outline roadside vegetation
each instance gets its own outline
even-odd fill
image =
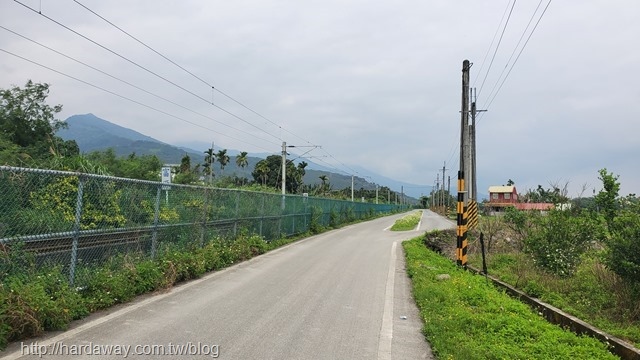
[[[415,229],[419,223],[422,215],[422,210],[413,211],[413,212],[395,221],[394,225],[389,229],[392,231],[409,231]]]
[[[196,242],[166,242],[161,246],[155,259],[150,258],[148,254],[132,252],[111,257],[99,265],[83,267],[75,277],[83,280],[70,287],[68,269],[60,266],[41,266],[30,253],[20,250],[20,243],[14,243],[11,248],[0,245],[0,351],[10,342],[41,335],[46,331],[65,330],[73,320],[80,319],[93,312],[130,301],[140,294],[165,291],[182,282],[198,278],[209,272],[215,271],[246,260],[306,237],[351,223],[369,220],[376,216],[372,215],[364,220],[348,219],[328,227],[319,225],[312,217],[311,232],[294,237],[284,238],[268,242],[258,235],[243,233],[234,239],[217,238],[212,239],[202,246]]]
[[[504,216],[485,216],[480,219],[479,229],[470,234],[469,263],[480,269],[482,264],[478,234],[481,230],[484,234],[487,252],[487,264],[489,273],[535,297],[577,317],[612,335],[638,346],[640,342],[640,277],[640,201],[634,194],[620,198],[618,177],[602,169],[599,174],[604,188],[592,198],[573,200],[571,209],[553,210],[546,214],[519,211],[509,208]]]
[[[483,277],[461,270],[449,259],[432,251],[425,246],[424,237],[419,237],[403,243],[407,259],[407,271],[413,282],[413,293],[425,324],[423,331],[438,359],[618,359],[607,351],[606,345],[593,338],[578,336],[549,323],[523,303],[510,297],[502,291],[497,289]]]
[[[328,214],[319,206],[309,206],[307,211],[310,232],[286,239],[279,229],[270,239],[284,237],[278,240],[266,241],[263,237],[238,229],[238,236],[231,238],[197,236],[203,229],[197,225],[204,219],[191,217],[193,213],[210,215],[228,209],[228,204],[216,206],[204,202],[200,193],[185,191],[179,196],[172,191],[172,206],[158,204],[158,219],[165,224],[194,223],[198,230],[166,230],[167,236],[158,241],[157,254],[153,258],[139,243],[137,248],[119,252],[115,247],[89,260],[79,261],[74,274],[75,282],[70,286],[70,266],[53,265],[24,249],[24,243],[13,239],[17,235],[36,235],[68,230],[73,222],[77,204],[78,180],[63,176],[48,185],[41,179],[36,178],[33,192],[24,182],[26,176],[2,176],[6,201],[0,204],[0,248],[0,349],[6,348],[8,342],[40,335],[45,331],[66,329],[72,321],[113,305],[126,302],[141,294],[166,290],[179,283],[251,258],[300,238],[378,216],[374,209],[359,213],[351,206],[332,208]],[[154,181],[159,181],[162,162],[154,155],[117,157],[113,149],[82,155],[75,141],[65,141],[54,134],[67,125],[54,117],[63,107],[46,105],[50,85],[29,82],[22,88],[0,89],[0,165],[80,172]],[[109,183],[95,191],[85,191],[81,201],[85,204],[78,229],[121,228],[134,225],[143,226],[153,224],[154,208],[141,191],[130,186],[119,190]],[[204,164],[193,164],[187,155],[174,170],[174,183],[239,188],[250,191],[276,191],[281,163],[271,156],[257,164],[253,181],[224,175],[225,166],[232,160],[223,149],[215,153],[208,148]],[[294,165],[290,161],[285,181],[288,193],[300,194],[306,190],[312,195],[336,198],[325,175],[321,185],[307,185],[302,182],[306,162]],[[234,159],[239,168],[247,167],[247,152],[242,152]],[[256,206],[251,195],[243,206]],[[376,191],[364,193],[362,189],[355,194],[361,198]],[[7,198],[20,200],[11,202]]]

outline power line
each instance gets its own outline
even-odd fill
[[[506,64],[503,68],[497,80],[492,89],[487,97],[488,99],[491,98],[502,77],[515,54],[519,47],[536,15],[543,1],[544,0],[540,0],[534,12],[530,18],[528,23],[521,35],[508,60]]]
[[[75,34],[109,52],[124,60],[149,73],[173,85],[199,99],[229,114],[251,126],[279,140],[281,140],[278,136],[274,135],[267,131],[251,123],[244,119],[225,110],[199,95],[185,88],[147,68],[126,57],[88,37],[76,31],[52,18],[17,0],[13,1],[17,3],[49,20]]]
[[[481,93],[486,80],[491,68],[498,50],[500,46],[502,40],[508,24],[514,7],[516,2],[516,0],[514,0],[509,13],[502,32],[500,38],[496,47],[490,63],[484,78],[481,84],[480,88],[479,93]]]
[[[510,68],[499,87],[489,102],[485,109],[489,108],[497,96],[502,87],[503,86],[514,67],[521,55],[523,51],[526,47],[533,34],[537,28],[542,18],[546,12],[552,0],[549,0],[547,4],[541,14],[523,46],[520,50],[516,58]]]
[[[478,71],[479,74],[482,73],[483,67],[484,69],[485,62],[492,48],[496,38],[498,34],[502,23],[509,9],[510,1],[509,1],[506,6],[501,19],[495,32],[491,42],[489,46],[481,63],[480,69]],[[476,77],[475,79],[472,87],[475,87],[475,84],[478,78]]]
[[[120,78],[106,72],[93,66],[79,60],[32,39],[16,32],[1,25],[0,28],[24,39],[47,49],[57,54],[82,65],[120,82],[167,102],[205,118],[213,121],[234,130],[256,137],[256,138],[274,145],[280,145],[272,141],[260,137],[256,135],[238,128],[234,127],[216,119],[196,111],[180,104],[174,101],[161,96],[145,89]]]
[[[131,34],[83,4],[77,0],[72,0],[76,3],[99,18],[106,22],[151,51],[190,75],[204,84],[208,86],[214,91],[216,91],[237,104],[263,119],[276,126],[280,129],[310,144],[312,143],[288,130],[239,101],[232,97],[213,85],[185,68],[169,58],[141,40]]]
[[[13,1],[45,18],[101,48],[147,72],[173,85],[195,97],[205,102],[263,132],[279,140],[280,138],[236,115],[218,106],[204,98],[158,74],[128,58],[76,31],[67,26],[18,0]],[[255,114],[281,129],[298,138],[310,144],[311,142],[285,129],[232,97],[221,91],[160,53],[133,36],[80,3],[74,0],[74,1],[105,21],[162,57],[176,66],[208,85],[214,90]],[[192,124],[213,131],[213,130],[181,118],[128,98],[116,93],[102,88],[58,71],[20,56],[4,51],[10,54],[48,69],[55,72],[117,96],[140,105]],[[330,157],[347,169],[351,171],[351,174],[359,174],[359,173],[338,160],[332,155],[323,149],[327,154]],[[247,143],[242,140],[226,135],[223,135],[243,142]],[[269,150],[259,147],[267,151]],[[347,171],[339,170],[347,173]],[[340,169],[334,167],[336,170]]]
[[[0,51],[51,71],[102,91],[136,104],[165,115],[215,133],[247,144],[252,145],[267,151],[271,150],[247,142],[229,135],[218,133],[214,130],[199,124],[193,122],[143,103],[112,91],[86,81],[65,73],[24,57],[0,48]]]

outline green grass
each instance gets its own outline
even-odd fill
[[[392,231],[406,231],[413,230],[418,224],[421,218],[422,214],[422,210],[418,210],[411,213],[397,220],[390,229]]]
[[[440,359],[618,359],[607,351],[606,345],[590,337],[578,336],[555,325],[550,324],[524,304],[510,297],[496,288],[484,278],[460,269],[449,260],[427,249],[422,242],[423,238],[419,237],[403,243],[407,259],[407,270],[413,284],[413,292],[425,324],[423,331],[435,355]],[[451,279],[439,281],[435,278],[440,274],[449,274]]]
[[[632,321],[634,304],[627,304],[635,299],[629,292],[628,286],[623,283],[609,270],[600,263],[597,254],[585,255],[573,276],[569,277],[559,277],[544,272],[536,268],[529,256],[521,253],[498,253],[489,255],[487,260],[489,273],[535,297],[577,317],[610,334],[637,346],[640,342],[640,326],[636,321]],[[479,255],[469,256],[470,265],[480,268],[481,264],[481,259]]]

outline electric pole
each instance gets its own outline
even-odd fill
[[[468,179],[469,172],[471,165],[469,139],[469,94],[470,96],[469,87],[469,76],[471,64],[468,59],[463,61],[462,88],[462,97],[461,120],[461,138],[460,161],[460,171],[462,171],[463,177],[464,179]],[[469,196],[469,190],[468,182],[465,181],[464,187],[462,190],[464,199],[462,203],[466,206]]]
[[[437,207],[439,206],[440,198],[439,200],[440,188],[439,177],[439,173],[437,173],[436,186],[435,192],[433,196],[435,199],[434,205],[437,212]]]
[[[209,182],[210,186],[212,184],[213,170],[214,149],[214,142],[212,141],[211,153],[209,161]]]
[[[466,208],[469,197],[469,184],[464,180],[468,178],[471,164],[470,147],[468,143],[469,137],[469,99],[470,95],[469,86],[469,75],[471,64],[468,60],[464,60],[462,72],[462,93],[461,116],[461,132],[460,155],[460,168],[458,172],[458,184],[457,189],[458,193],[457,206],[457,243],[456,254],[457,264],[466,268],[467,258],[467,237]]]
[[[448,176],[447,181],[448,179],[447,190],[448,195],[447,198],[447,210],[450,206],[451,193],[450,190],[450,176]]]
[[[352,175],[351,178],[351,200],[353,203],[354,199],[354,175]]]
[[[286,153],[287,155],[286,148],[286,142],[283,141],[282,146],[282,183],[281,187],[282,195],[281,208],[284,212],[285,208],[285,204],[286,200],[285,201],[286,187]]]
[[[446,162],[444,162],[442,170],[443,175],[442,178],[442,189],[441,193],[442,205],[446,209],[445,200],[445,185],[444,187],[445,181],[444,183],[446,167]],[[443,210],[443,214],[447,213],[446,212],[446,210]]]
[[[477,184],[476,161],[476,116],[477,112],[483,112],[487,110],[476,110],[476,98],[475,89],[473,89],[471,108],[471,118],[472,120],[470,130],[471,156],[471,171],[472,173],[470,178],[472,182],[471,187],[472,190],[471,195],[471,199],[477,202]]]

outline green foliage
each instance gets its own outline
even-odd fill
[[[121,211],[119,201],[123,190],[116,189],[115,182],[97,181],[85,181],[83,193],[83,205],[81,223],[81,229],[94,229],[100,227],[120,227],[124,225],[126,220]],[[61,224],[73,224],[75,220],[76,207],[79,182],[78,177],[59,177],[48,185],[30,194],[33,208],[50,219],[62,216]]]
[[[282,157],[278,155],[270,155],[265,159],[261,160],[256,164],[252,174],[255,182],[261,183],[266,186],[274,188],[280,188],[282,181]],[[298,193],[299,188],[302,186],[302,177],[304,176],[305,172],[306,163],[300,163],[297,167],[292,161],[287,161],[286,166],[286,191],[289,193]]]
[[[392,231],[407,231],[415,229],[420,221],[422,215],[422,211],[415,211],[395,221],[394,225],[389,229]]]
[[[587,212],[580,215],[572,215],[569,211],[553,210],[546,216],[536,216],[533,220],[533,228],[525,239],[525,251],[532,255],[536,264],[545,270],[560,276],[571,276],[581,261],[581,257],[592,245],[604,238],[606,229],[600,217]]]
[[[618,209],[618,203],[617,198],[620,187],[620,183],[617,181],[619,176],[614,176],[613,173],[608,173],[605,167],[599,171],[599,178],[603,183],[603,189],[595,197],[595,202],[601,212],[603,212],[608,225],[611,228]]]
[[[567,192],[567,184],[562,188],[557,184],[552,184],[552,187],[548,189],[544,189],[541,185],[538,185],[536,190],[529,190],[523,195],[521,200],[525,202],[543,203],[547,203],[558,204],[567,203],[569,199],[566,194]]]
[[[79,154],[79,150],[75,141],[65,141],[55,135],[56,130],[64,127],[65,123],[55,119],[55,115],[62,110],[62,105],[51,106],[45,103],[49,93],[49,85],[36,83],[29,80],[23,88],[16,87],[6,90],[0,89],[0,146],[0,162],[11,165],[24,166],[36,165],[50,159],[54,156],[74,156]]]
[[[322,210],[320,207],[315,206],[311,206],[310,211],[310,218],[309,231],[313,234],[317,234],[323,231],[323,228],[321,223],[321,219],[323,215]]]
[[[640,214],[629,211],[621,211],[617,215],[612,223],[613,230],[611,238],[608,244],[609,250],[606,261],[609,268],[625,280],[636,287],[639,295],[640,293]]]
[[[407,258],[407,272],[412,279],[414,295],[425,323],[424,332],[436,357],[443,359],[583,359],[615,359],[616,357],[609,353],[605,344],[588,337],[581,337],[548,323],[525,305],[493,287],[482,277],[471,274],[458,268],[450,261],[426,249],[421,243],[421,237],[403,243]],[[451,279],[443,281],[436,280],[436,276],[443,273],[449,274]]]
[[[139,156],[133,153],[125,157],[117,157],[113,148],[102,151],[94,151],[85,156],[89,161],[99,166],[103,167],[105,172],[113,176],[134,179],[154,181],[158,181],[160,172],[162,167],[162,163],[156,155],[147,155]]]
[[[79,318],[89,313],[79,294],[68,286],[68,280],[63,274],[60,268],[48,268],[32,274],[27,278],[14,276],[9,278],[2,284],[0,289],[3,293],[0,297],[4,297],[6,302],[4,316],[11,330],[5,339],[12,340],[27,336],[36,336],[47,330],[57,330],[66,329],[71,320]]]

